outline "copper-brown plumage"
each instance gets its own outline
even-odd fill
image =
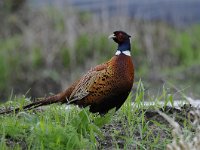
[[[91,69],[83,76],[75,82],[67,89],[65,91],[53,96],[45,98],[39,101],[37,101],[23,107],[24,110],[35,108],[41,106],[61,102],[59,103],[74,104],[83,107],[90,106],[90,111],[94,113],[98,112],[102,114],[106,113],[109,110],[115,107],[119,109],[124,102],[128,96],[131,90],[133,84],[134,76],[134,68],[131,57],[125,53],[130,51],[130,36],[122,31],[115,31],[113,35],[112,34],[112,38],[118,45],[118,53],[109,60],[109,61],[99,65]],[[17,109],[4,112],[0,113],[1,114],[9,113],[14,111],[18,113],[19,109],[18,107]]]

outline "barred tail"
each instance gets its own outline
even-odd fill
[[[42,106],[51,104],[56,103],[60,103],[58,102],[64,103],[66,101],[66,97],[65,97],[64,93],[59,93],[59,94],[45,98],[41,99],[43,100],[36,101],[27,105],[23,106],[22,109],[25,110],[29,110]],[[6,111],[0,112],[0,116],[2,114],[8,114],[13,112],[18,113],[21,109],[22,108],[17,108],[15,109]]]

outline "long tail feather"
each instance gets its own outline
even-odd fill
[[[29,110],[42,106],[51,104],[56,103],[60,103],[58,102],[64,103],[64,102],[66,99],[64,95],[62,94],[56,94],[58,95],[51,96],[35,102],[29,104],[22,107],[22,109],[23,110]],[[2,114],[8,114],[13,112],[18,113],[21,109],[21,108],[16,108],[16,109],[4,111],[2,112],[0,112],[0,116]]]

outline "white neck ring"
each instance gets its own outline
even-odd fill
[[[115,54],[116,55],[124,54],[128,56],[131,56],[131,54],[129,50],[122,51],[118,50],[117,50]]]

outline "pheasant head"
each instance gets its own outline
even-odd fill
[[[114,33],[110,35],[109,38],[113,39],[118,45],[117,51],[116,54],[117,55],[121,53],[122,53],[126,54],[130,56],[130,52],[131,48],[130,39],[132,37],[125,32],[123,31],[114,31],[116,32],[112,32]]]

